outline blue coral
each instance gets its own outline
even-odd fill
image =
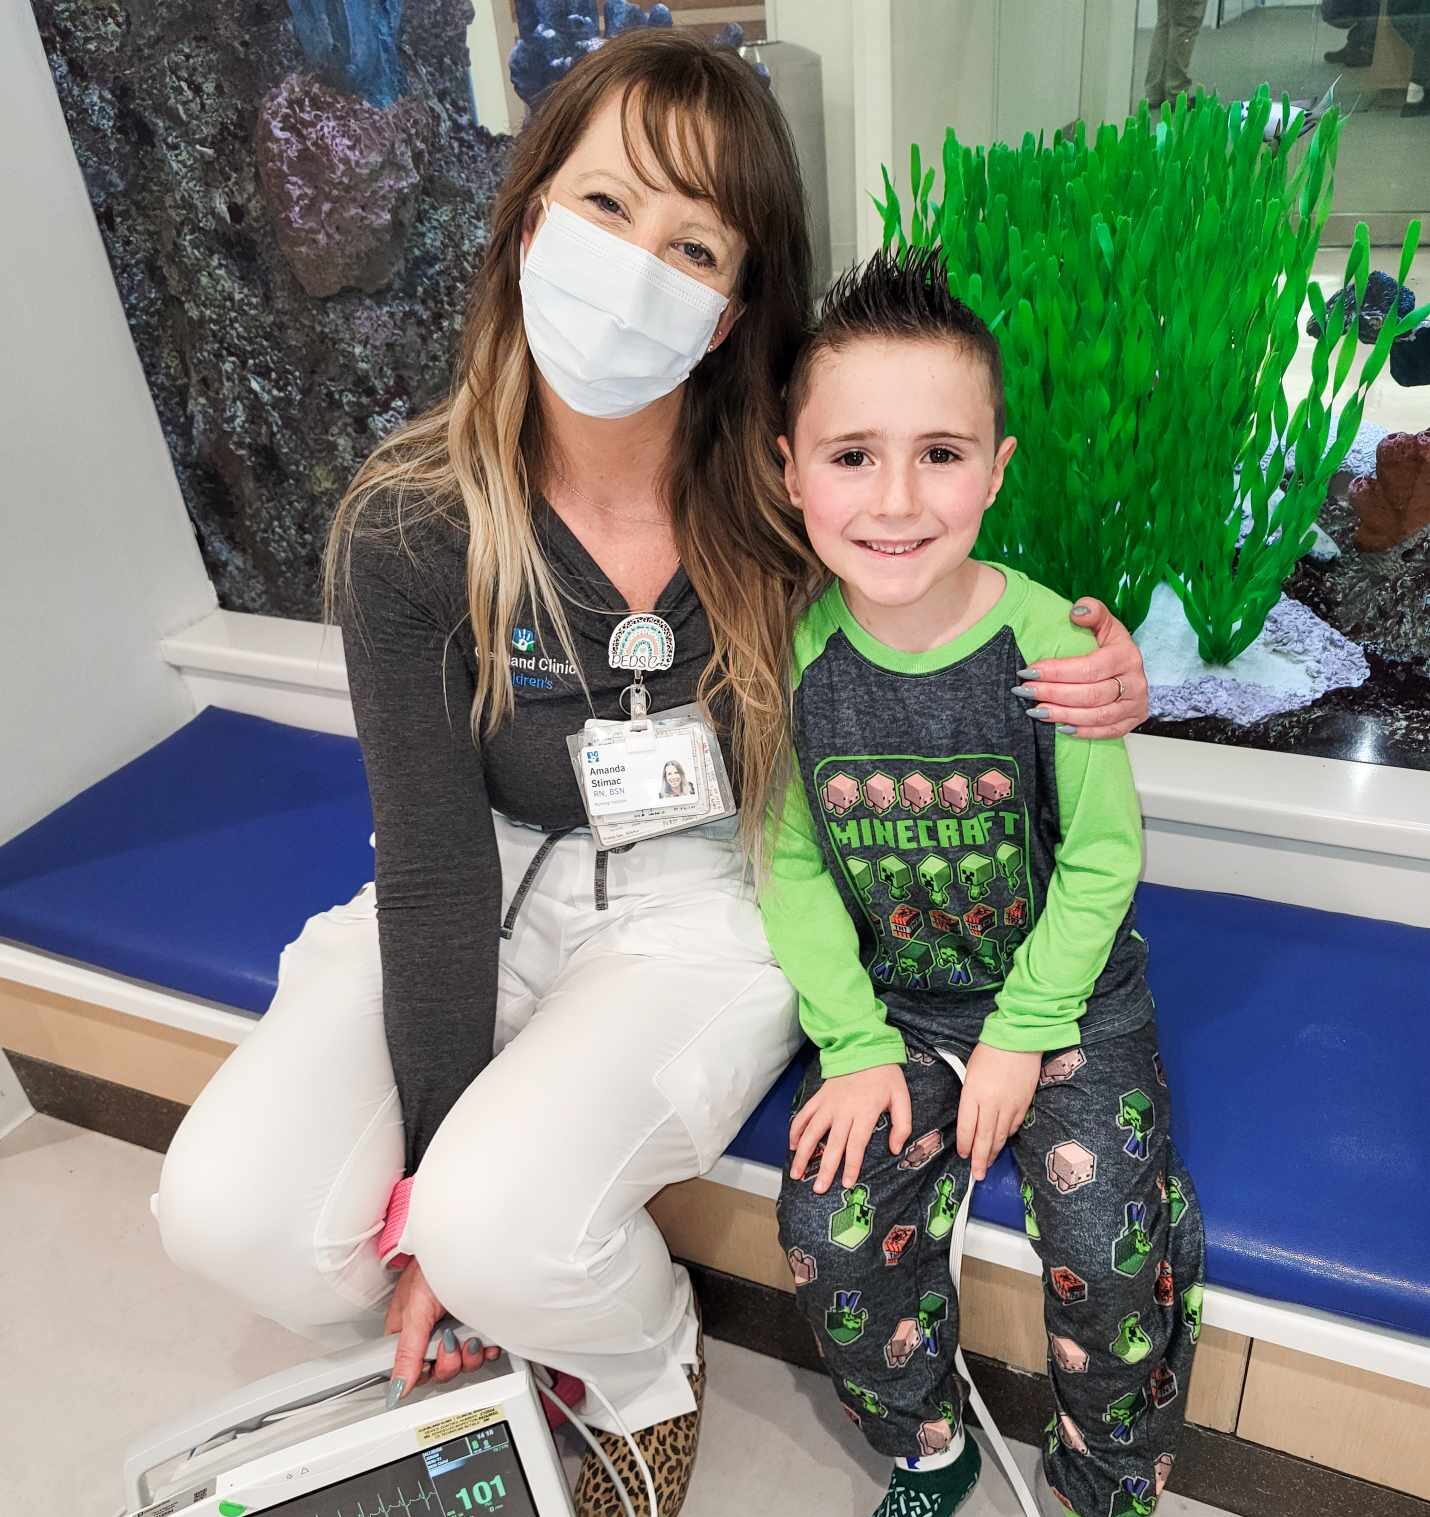
[[[296,38],[313,72],[333,87],[381,108],[394,104],[405,91],[398,50],[403,0],[288,0]]]
[[[669,5],[655,3],[646,10],[632,0],[606,0],[605,28],[602,34],[595,0],[517,0],[515,8],[519,37],[509,57],[509,74],[517,95],[529,105],[568,71],[579,57],[600,47],[606,39],[627,30],[674,26]]]

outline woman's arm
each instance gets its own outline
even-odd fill
[[[469,635],[461,618],[462,552],[447,524],[432,521],[406,531],[416,564],[392,535],[354,536],[351,545],[351,588],[339,598],[351,695],[371,795],[376,835],[376,891],[386,1033],[405,1126],[407,1175],[414,1173],[429,1142],[454,1102],[492,1057],[502,878],[480,752],[468,729],[474,682],[460,640]]]
[[[1095,739],[1124,737],[1148,717],[1148,688],[1141,654],[1124,625],[1099,601],[1083,597],[1071,610],[1072,623],[1093,633],[1099,647],[1088,655],[1038,661],[1035,671],[1022,671],[1026,689],[1035,697],[1043,719],[1074,730],[1066,735]]]

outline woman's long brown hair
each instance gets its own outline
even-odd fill
[[[787,771],[787,693],[793,623],[819,573],[787,497],[775,441],[781,426],[781,395],[811,302],[811,264],[801,180],[788,127],[769,90],[738,55],[672,29],[625,34],[580,61],[550,92],[515,144],[511,167],[493,208],[488,251],[471,291],[453,384],[447,400],[392,434],[369,457],[340,504],[327,544],[325,584],[328,614],[354,530],[396,530],[433,511],[468,525],[467,596],[478,657],[472,733],[490,732],[510,716],[515,706],[504,649],[525,598],[538,607],[576,663],[559,594],[536,543],[530,506],[533,483],[543,478],[545,441],[532,361],[524,334],[519,285],[521,239],[529,212],[609,95],[622,99],[627,153],[653,189],[658,175],[685,195],[708,200],[748,244],[734,294],[743,311],[724,343],[700,362],[688,381],[665,484],[681,561],[708,617],[715,651],[701,679],[700,696],[729,727],[748,852],[761,857],[766,809]],[[395,510],[369,511],[379,498],[395,504]]]

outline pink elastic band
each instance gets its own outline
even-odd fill
[[[411,1256],[397,1251],[403,1236],[408,1216],[413,1177],[405,1177],[396,1183],[389,1199],[384,1226],[377,1240],[377,1249],[380,1257],[389,1268],[402,1269],[411,1261]]]
[[[585,1399],[585,1385],[580,1379],[565,1372],[553,1371],[551,1391],[554,1396],[568,1407],[574,1409],[579,1407]],[[549,1427],[554,1431],[567,1421],[566,1417],[543,1396],[541,1400]]]

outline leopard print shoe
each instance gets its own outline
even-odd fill
[[[697,1364],[687,1372],[696,1403],[695,1410],[636,1432],[633,1437],[652,1473],[660,1517],[678,1517],[687,1495],[696,1455],[703,1404],[705,1373],[702,1331],[697,1340]],[[608,1473],[590,1452],[583,1459],[574,1494],[577,1517],[624,1517],[624,1508]],[[644,1480],[625,1438],[605,1431],[594,1432],[629,1494],[636,1517],[650,1517]]]

